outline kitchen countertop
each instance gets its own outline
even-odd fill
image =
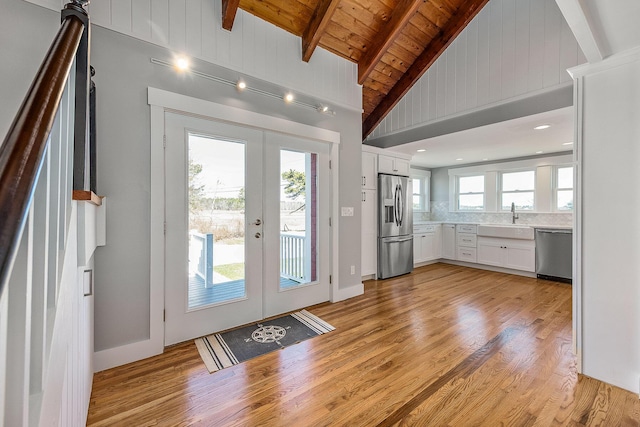
[[[413,226],[425,225],[446,224],[460,224],[483,225],[514,225],[509,223],[485,223],[473,222],[451,221],[414,221]],[[527,226],[536,229],[548,229],[567,230],[571,230],[574,228],[572,226],[552,225],[534,224],[530,224],[516,223],[515,225],[523,226]]]

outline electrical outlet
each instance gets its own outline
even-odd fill
[[[352,207],[342,207],[341,210],[341,216],[345,217],[348,216],[354,216],[354,208]]]
[[[351,267],[351,275],[354,275],[355,273],[355,267],[353,264]]]

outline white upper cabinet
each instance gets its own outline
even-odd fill
[[[366,152],[362,151],[362,169],[361,184],[363,188],[368,189],[376,189],[376,167],[377,155],[373,153]]]
[[[384,155],[378,155],[378,173],[386,173],[390,174],[397,175],[409,176],[410,165],[408,160]]]

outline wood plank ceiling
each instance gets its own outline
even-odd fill
[[[489,0],[222,0],[223,28],[231,30],[238,7],[295,35],[302,38],[302,60],[309,61],[315,48],[319,46],[358,64],[358,80],[363,86],[363,140],[368,136],[411,87],[424,73]]]

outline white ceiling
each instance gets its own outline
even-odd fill
[[[595,37],[602,45],[604,56],[622,52],[636,46],[640,45],[640,31],[638,28],[638,20],[640,17],[640,1],[636,0],[585,0],[582,4],[587,10],[588,18],[591,22],[591,29]]]
[[[571,151],[573,145],[561,145],[573,141],[573,106],[565,108],[449,134],[422,140],[390,148],[387,150],[412,155],[411,165],[434,168],[448,166],[507,159],[552,153]],[[550,128],[543,130],[532,129],[540,124],[551,124]],[[425,149],[425,152],[417,152],[418,149]]]

